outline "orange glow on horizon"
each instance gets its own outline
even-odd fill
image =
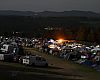
[[[57,43],[61,43],[65,40],[63,39],[58,39],[57,41],[59,42]]]

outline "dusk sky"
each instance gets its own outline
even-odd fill
[[[100,4],[100,0],[0,0],[0,10],[16,10],[25,11],[23,10],[28,11],[66,11],[75,10],[90,11],[99,12],[100,14],[100,8],[99,10]]]

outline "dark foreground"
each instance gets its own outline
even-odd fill
[[[35,51],[32,49],[28,48],[27,50],[32,52],[33,54],[37,54],[42,56],[46,58],[48,60],[49,66],[50,67],[45,68],[37,67],[33,67],[25,66],[21,64],[16,63],[0,62],[0,80],[100,80],[100,72],[96,72],[96,71],[88,67],[88,68],[84,66],[79,65],[71,62],[68,62],[65,60],[60,59],[55,57],[51,55],[49,55]]]

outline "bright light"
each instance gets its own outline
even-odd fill
[[[58,47],[57,46],[58,50],[62,50],[60,49],[62,48]]]
[[[85,56],[81,56],[81,58],[85,59],[87,57]]]
[[[55,48],[55,45],[50,45],[47,47],[51,48]]]
[[[78,45],[79,48],[83,47],[79,45]]]
[[[59,39],[58,41],[57,39],[58,43],[62,43],[63,41],[63,39]]]
[[[1,38],[3,38],[2,35]]]
[[[50,42],[54,43],[54,40],[53,39],[50,39],[49,43]]]
[[[92,53],[95,54],[96,54],[96,52]]]
[[[8,39],[7,37],[6,39]]]
[[[95,46],[98,48],[100,47],[100,45]]]

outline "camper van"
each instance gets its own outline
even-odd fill
[[[30,56],[25,56],[23,59],[23,64],[28,65],[41,66],[47,67],[48,66],[48,62],[46,61],[47,60],[40,56],[36,56],[28,55]]]
[[[2,50],[0,51],[6,54],[17,53],[18,51],[18,47],[10,44],[3,44],[3,45],[0,50]]]

